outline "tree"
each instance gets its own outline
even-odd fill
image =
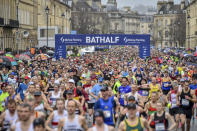
[[[95,13],[93,12],[77,11],[73,13],[72,18],[72,29],[77,31],[79,35],[80,34],[96,34],[103,33],[106,28],[105,27],[106,23],[105,22],[103,23],[98,23],[97,20],[98,19],[101,17],[103,17],[102,14]],[[100,28],[96,27],[98,26],[102,26]]]

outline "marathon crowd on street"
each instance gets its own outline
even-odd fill
[[[197,67],[191,64],[187,64],[181,57],[167,53],[154,49],[151,50],[151,56],[145,59],[139,58],[137,47],[127,47],[116,47],[112,48],[107,51],[100,51],[86,54],[79,56],[69,56],[65,59],[61,58],[57,60],[45,54],[37,54],[29,56],[26,54],[15,56],[11,53],[0,57],[0,130],[3,131],[145,131],[174,131],[176,130],[189,131],[192,125],[191,120],[197,119],[196,113],[197,79]]]

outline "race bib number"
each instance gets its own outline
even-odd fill
[[[124,92],[121,96],[121,97],[123,100],[125,96]]]
[[[141,81],[141,77],[137,77],[137,80],[140,81]]]
[[[26,92],[26,90],[23,90],[23,94],[27,93]]]
[[[176,101],[172,101],[171,107],[174,108],[172,107],[176,107]]]
[[[109,111],[104,111],[104,114],[105,118],[110,118],[111,116],[111,112]]]
[[[1,106],[4,107],[5,107],[5,103],[6,102],[2,101]]]
[[[182,105],[185,106],[189,106],[189,101],[185,99],[182,99]]]
[[[143,90],[142,93],[143,96],[146,96],[150,93],[147,91]]]
[[[156,131],[161,131],[165,130],[165,128],[164,123],[157,123],[155,126]]]
[[[165,82],[164,87],[168,87],[168,83],[166,83]]]

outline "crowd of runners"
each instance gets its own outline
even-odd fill
[[[0,130],[3,131],[80,131],[136,131],[150,130],[157,131],[176,130],[180,129],[190,131],[190,125],[191,119],[196,119],[195,112],[196,108],[197,82],[197,67],[185,63],[177,57],[154,50],[151,51],[151,57],[142,60],[138,56],[137,48],[133,47],[113,48],[106,52],[95,52],[76,57],[69,57],[65,59],[56,60],[52,59],[45,59],[40,56],[27,61],[20,62],[18,66],[13,66],[8,69],[5,65],[0,71]]]

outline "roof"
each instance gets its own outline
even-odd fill
[[[86,11],[95,11],[87,2],[83,1],[78,1],[75,3],[73,3],[73,7],[71,8],[75,8],[77,11],[81,11],[83,9],[88,10]],[[89,10],[89,9],[90,9],[91,10]]]
[[[181,5],[174,5],[174,4],[170,6],[170,7],[169,9],[168,4],[164,4],[164,6],[163,4],[161,8],[158,12],[158,13],[162,12],[162,14],[172,14],[183,13],[183,11],[181,9]]]

